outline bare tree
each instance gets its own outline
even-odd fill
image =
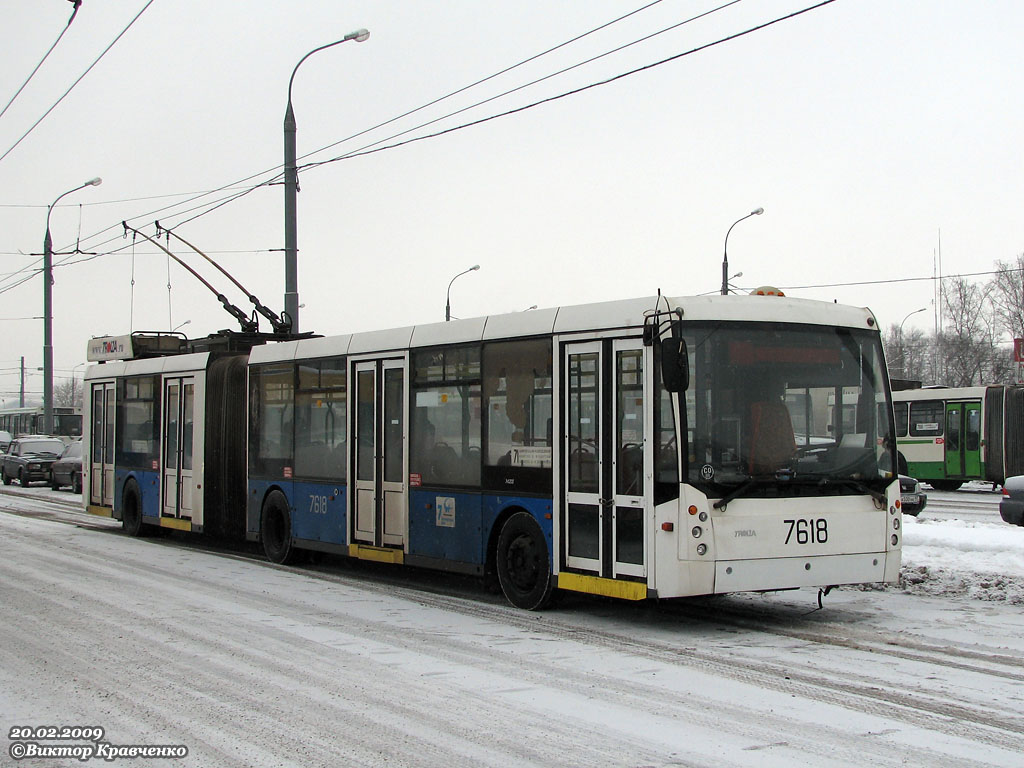
[[[1020,254],[1013,262],[996,261],[996,273],[989,285],[989,291],[999,328],[1014,338],[1024,338],[1024,254]]]
[[[944,331],[938,338],[938,353],[943,383],[953,386],[968,386],[992,383],[990,378],[998,367],[998,359],[1001,353],[996,343],[996,320],[988,298],[988,292],[978,285],[970,283],[963,276],[942,280],[943,315],[948,322]]]
[[[925,384],[934,383],[935,377],[932,369],[934,338],[921,329],[913,329],[902,331],[897,324],[892,324],[882,339],[890,377],[897,379],[917,380]]]
[[[67,406],[76,407],[81,407],[83,400],[83,383],[72,378],[68,378],[55,383],[53,390],[54,405],[63,407]]]

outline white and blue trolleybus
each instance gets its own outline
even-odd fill
[[[775,296],[716,296],[671,299],[659,296],[361,333],[251,344],[203,339],[92,366],[87,373],[85,501],[90,511],[118,518],[135,535],[162,526],[260,542],[270,560],[285,564],[308,550],[494,578],[514,606],[539,609],[557,589],[634,599],[889,582],[899,577],[902,537],[892,404],[876,318],[867,309]],[[844,402],[845,418],[833,419],[826,403]]]

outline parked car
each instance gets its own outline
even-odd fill
[[[914,478],[901,474],[899,476],[901,492],[901,507],[903,514],[917,517],[925,507],[927,502],[927,495],[922,489],[920,482]]]
[[[0,454],[5,453],[13,439],[11,433],[4,430],[0,430]]]
[[[1024,527],[1024,476],[1019,475],[1006,478],[1002,491],[1002,496],[999,507],[1000,515],[1005,522]]]
[[[82,440],[77,440],[67,445],[59,459],[51,465],[51,486],[54,490],[58,490],[63,486],[71,486],[73,493],[82,493]]]
[[[32,482],[38,481],[49,482],[51,465],[60,457],[64,450],[64,442],[58,438],[38,435],[17,438],[13,440],[7,453],[3,457],[1,473],[3,484],[8,485],[16,478],[21,486],[27,486]]]

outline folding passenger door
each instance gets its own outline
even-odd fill
[[[162,500],[161,513],[163,517],[191,519],[193,511],[192,491],[193,487],[194,419],[194,405],[195,379],[191,377],[164,378],[162,458]]]
[[[351,391],[354,399],[352,440],[353,452],[353,541],[379,547],[404,547],[407,514],[406,397],[406,364],[404,358],[362,360],[354,362]]]
[[[115,382],[102,382],[91,384],[91,421],[89,460],[89,475],[90,479],[89,504],[109,507],[113,506],[114,477],[115,393]]]
[[[623,576],[644,577],[647,572],[647,509],[651,503],[648,478],[652,475],[653,450],[646,436],[651,426],[646,422],[652,391],[648,351],[639,339],[605,339],[563,345],[562,364],[563,543],[566,566],[609,579]]]

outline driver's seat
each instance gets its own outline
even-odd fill
[[[755,402],[751,404],[751,422],[749,455],[749,472],[753,475],[771,474],[784,466],[795,453],[796,449],[795,438],[789,412],[784,403],[778,400]]]

